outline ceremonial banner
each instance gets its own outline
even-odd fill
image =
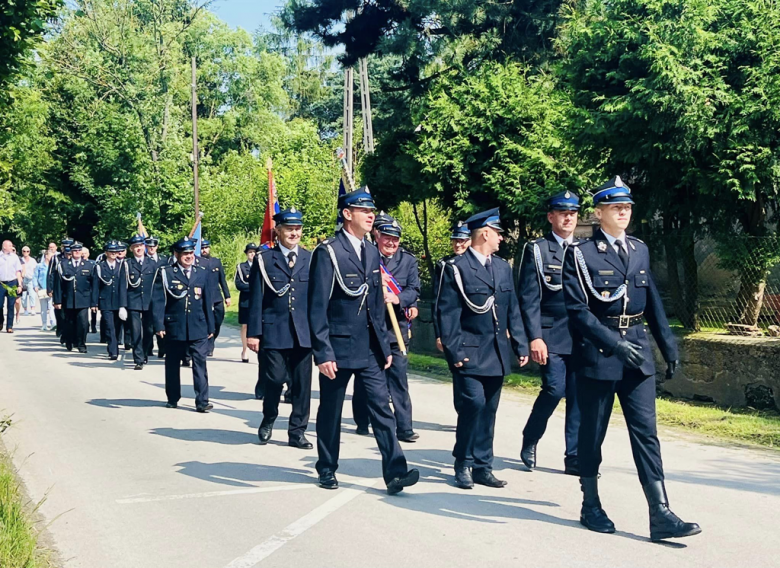
[[[340,209],[339,211],[338,209],[336,225],[336,230],[339,230],[343,225],[343,217]],[[343,179],[341,177],[338,192],[338,197],[346,194],[346,188]]]
[[[275,224],[273,220],[273,216],[280,211],[277,196],[276,188],[272,170],[272,163],[270,157],[266,164],[268,171],[268,181],[269,185],[268,192],[268,200],[263,223],[261,235],[261,245],[267,248],[273,247],[273,231]]]
[[[199,257],[201,256],[201,237],[202,229],[201,231],[202,223],[198,220],[194,231],[191,238],[196,240],[195,249],[195,255]]]

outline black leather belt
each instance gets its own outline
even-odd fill
[[[643,313],[632,315],[608,316],[600,321],[602,324],[614,329],[626,329],[638,325],[642,325],[644,320]]]

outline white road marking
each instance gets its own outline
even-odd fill
[[[294,522],[245,554],[229,563],[225,568],[253,568],[287,543],[300,535],[369,489],[374,485],[357,488],[341,489],[337,495]],[[381,483],[381,479],[374,484]]]
[[[231,490],[207,492],[189,494],[158,496],[128,498],[115,500],[119,504],[128,504],[178,500],[206,498],[212,497],[247,494],[266,493],[318,488],[315,484],[296,484],[291,485],[264,487],[254,487]]]

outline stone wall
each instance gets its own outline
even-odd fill
[[[780,338],[756,338],[704,333],[697,333],[678,338],[681,366],[674,379],[662,383],[667,366],[656,348],[655,352],[658,374],[659,390],[679,398],[714,402],[720,405],[738,407],[748,406],[759,409],[780,409]],[[430,302],[420,301],[420,319],[414,323],[411,350],[417,353],[437,354],[431,318]],[[536,365],[530,365],[523,370],[530,373],[536,371]]]
[[[688,335],[679,339],[681,367],[674,379],[658,384],[661,390],[676,397],[714,402],[721,405],[739,407],[748,406],[759,409],[780,409],[780,339],[763,337],[755,338],[715,334],[697,333]],[[656,359],[660,380],[666,367],[657,349]]]

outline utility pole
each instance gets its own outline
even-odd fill
[[[364,149],[367,155],[374,153],[374,145],[370,96],[370,91],[368,77],[367,58],[363,58],[359,60],[359,75],[361,98],[361,105],[363,121],[363,135]]]
[[[344,113],[343,117],[344,139],[344,147],[346,155],[346,166],[350,176],[354,179],[353,172],[353,129],[354,125],[353,121],[354,117],[353,110],[354,85],[353,68],[346,68],[344,75]]]
[[[195,216],[198,220],[200,211],[199,206],[199,180],[198,176],[199,170],[199,152],[197,128],[197,97],[196,74],[196,57],[192,56],[191,104],[192,108],[192,128],[193,150],[193,171],[194,193]]]

